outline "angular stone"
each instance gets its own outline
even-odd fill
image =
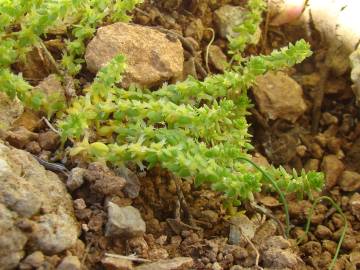
[[[334,155],[328,155],[323,158],[323,159],[321,167],[325,174],[325,178],[326,188],[330,189],[336,185],[339,177],[342,173],[344,169],[344,165],[342,161],[341,161]]]
[[[135,208],[131,206],[120,207],[113,203],[109,201],[108,208],[108,221],[106,227],[106,236],[123,236],[130,237],[139,236],[144,234],[146,230],[146,225],[141,216],[139,211]]]
[[[350,171],[344,171],[341,175],[339,179],[339,185],[341,189],[348,192],[359,191],[360,191],[360,174],[356,172]]]
[[[182,77],[184,60],[183,49],[180,42],[176,39],[170,38],[165,34],[149,27],[142,26],[123,23],[117,23],[99,28],[96,35],[88,45],[85,56],[86,63],[89,70],[94,73],[104,66],[113,58],[119,54],[123,54],[126,58],[127,67],[121,85],[126,88],[131,84],[135,84],[144,87],[152,87],[161,85],[164,81],[175,80]]]
[[[81,268],[81,264],[79,258],[75,256],[66,256],[61,262],[57,268],[55,269],[60,270],[80,270]]]
[[[351,198],[349,203],[350,207],[350,209],[353,215],[357,217],[358,220],[360,220],[360,195],[359,193],[355,193]]]
[[[101,260],[101,262],[106,270],[132,270],[133,268],[133,263],[129,260],[119,258],[111,257],[107,257]]]
[[[224,71],[226,67],[227,63],[227,58],[225,54],[223,52],[220,47],[215,45],[211,45],[209,48],[209,60],[212,65],[218,70],[220,71]]]
[[[23,265],[29,265],[31,270],[31,267],[37,268],[41,266],[45,259],[44,254],[40,251],[36,251],[26,257],[22,262]]]
[[[306,104],[303,96],[303,92],[301,87],[298,83],[283,72],[268,72],[267,74],[257,77],[255,86],[253,88],[253,92],[260,111],[266,118],[273,120],[278,119],[283,119],[294,123],[306,110]]]
[[[135,268],[135,270],[187,270],[192,268],[194,262],[192,258],[188,257],[177,257],[177,258],[165,260],[160,260],[156,262],[147,264],[144,264]]]

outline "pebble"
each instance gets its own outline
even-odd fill
[[[84,175],[86,171],[86,169],[78,167],[72,169],[66,183],[67,187],[70,191],[73,191],[77,189],[83,185],[84,181]]]
[[[74,207],[77,210],[82,210],[86,208],[86,204],[84,200],[85,199],[79,198],[81,199],[77,199],[73,201]]]
[[[132,270],[133,268],[133,263],[129,260],[119,258],[111,257],[107,257],[103,259],[102,258],[101,262],[103,266],[104,266],[106,270]]]
[[[299,117],[303,115],[307,107],[303,95],[303,91],[300,85],[294,80],[286,74],[282,72],[269,72],[264,75],[257,77],[255,86],[253,88],[253,93],[260,112],[268,119],[274,120],[279,119],[287,120],[294,123]]]
[[[324,170],[325,176],[325,184],[327,189],[330,189],[336,185],[338,180],[340,176],[344,170],[345,167],[342,161],[341,161],[334,155],[328,155],[324,157],[321,166],[323,172]]]
[[[55,269],[58,270],[81,270],[81,264],[79,258],[75,256],[66,256],[61,262],[57,268]]]
[[[224,71],[227,65],[227,58],[220,47],[215,45],[211,45],[209,48],[209,62],[219,71]]]
[[[146,225],[141,216],[139,210],[131,206],[120,207],[110,201],[108,204],[108,221],[106,225],[106,231],[105,235],[110,237],[119,236],[133,237],[134,236],[140,236],[144,234],[146,230]]]
[[[360,195],[359,193],[354,193],[350,199],[349,206],[350,204],[350,209],[353,215],[357,217],[358,220],[360,220]]]
[[[141,265],[136,267],[135,270],[186,270],[191,269],[194,263],[192,258],[188,257],[177,257],[177,258],[165,260],[160,260],[156,262]]]
[[[322,225],[318,225],[315,231],[315,235],[320,239],[327,239],[332,236],[332,231],[328,228],[327,227]]]
[[[360,191],[360,174],[356,172],[350,171],[345,170],[341,175],[339,179],[339,185],[342,190],[348,192]]]
[[[248,239],[252,239],[254,237],[257,227],[254,222],[249,219],[246,215],[242,215],[238,216],[235,216],[231,218],[230,222],[229,243],[234,245],[238,245],[241,243],[245,245],[246,241],[243,236],[244,234]]]
[[[40,251],[35,251],[26,257],[21,263],[20,267],[21,269],[25,269],[25,267],[23,266],[27,266],[31,268],[32,267],[37,268],[41,266],[45,259],[44,254]],[[27,268],[26,269],[30,269],[28,268]]]

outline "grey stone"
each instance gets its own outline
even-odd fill
[[[139,211],[135,208],[131,206],[121,207],[109,201],[108,208],[108,221],[106,225],[106,236],[124,236],[129,237],[140,236],[144,234],[146,230],[146,225],[141,216]]]
[[[250,220],[247,216],[243,215],[239,215],[241,216],[235,216],[231,218],[230,222],[229,243],[232,244],[237,245],[241,245],[247,243],[247,242],[243,235],[244,235],[250,240],[254,237],[257,227],[254,222]]]
[[[239,34],[233,31],[236,26],[242,24],[247,14],[247,10],[239,6],[225,5],[216,10],[214,14],[215,16],[215,23],[216,23],[219,35],[223,38],[227,38],[229,36],[233,37],[237,37]],[[253,43],[255,44],[259,41],[261,34],[260,28],[258,28],[254,37]]]
[[[86,63],[89,70],[94,73],[104,66],[113,58],[119,54],[123,54],[126,58],[127,67],[121,83],[123,87],[127,87],[133,83],[141,87],[152,87],[161,85],[164,82],[170,80],[174,81],[182,77],[184,57],[182,45],[177,39],[169,38],[167,35],[149,27],[142,26],[123,23],[117,23],[99,28],[96,35],[88,45],[85,56]]]
[[[134,198],[138,197],[140,190],[140,181],[137,175],[132,171],[123,165],[122,167],[119,167],[116,171],[117,175],[118,175],[125,179],[126,181],[125,187],[123,188],[123,192],[130,198],[134,199]]]

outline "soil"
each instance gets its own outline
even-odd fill
[[[196,188],[189,181],[178,182],[167,172],[158,168],[145,172],[137,172],[135,168],[129,168],[125,177],[116,176],[113,171],[99,167],[95,164],[80,164],[84,169],[84,185],[71,192],[76,216],[83,229],[76,246],[62,254],[40,257],[47,262],[45,269],[54,269],[67,256],[78,256],[84,269],[133,269],[126,263],[121,268],[114,268],[114,263],[104,260],[105,254],[121,254],[125,256],[136,254],[138,258],[151,261],[180,257],[190,257],[194,259],[193,267],[184,269],[256,269],[264,266],[273,269],[327,269],[335,252],[344,223],[340,215],[330,204],[322,202],[317,206],[311,220],[310,232],[298,245],[295,240],[303,234],[306,220],[313,202],[288,196],[292,228],[289,241],[281,237],[285,219],[284,211],[276,194],[266,191],[256,195],[258,209],[246,204],[239,207],[238,212],[249,218],[250,229],[257,233],[251,241],[242,237],[235,239],[234,229],[245,224],[234,225],[234,218],[229,216],[223,205],[224,197],[206,187]],[[248,119],[251,124],[252,143],[255,147],[254,153],[271,163],[289,169],[295,168],[299,173],[303,169],[326,170],[339,179],[351,174],[342,175],[343,170],[359,174],[360,136],[359,110],[355,103],[348,74],[338,78],[330,74],[325,78],[321,69],[323,50],[315,33],[313,41],[315,54],[303,63],[286,72],[302,86],[307,107],[306,112],[294,123],[279,119],[269,121],[259,112],[254,98],[253,114]],[[200,80],[208,73],[203,56],[213,34],[205,28],[214,28],[213,11],[225,4],[242,5],[244,1],[201,1],[166,0],[162,1],[148,1],[135,11],[134,24],[157,26],[180,33],[186,33],[192,43],[186,50],[185,57],[193,54],[195,49],[196,72]],[[360,269],[360,223],[359,196],[355,192],[360,190],[356,181],[348,188],[348,181],[335,179],[322,194],[332,197],[340,206],[348,221],[348,229],[334,269]],[[132,206],[139,210],[142,218],[146,224],[146,233],[142,236],[128,237],[106,237],[107,211],[104,207],[107,199],[120,206]],[[43,124],[31,131],[13,130],[7,141],[13,145],[28,151],[52,162],[56,161],[59,136]],[[284,46],[298,37],[288,29],[268,28],[266,42],[248,49],[248,53],[267,53],[274,49]],[[321,79],[325,79],[324,97],[320,113],[318,128],[314,130],[313,109]],[[227,41],[216,35],[214,43],[225,52]],[[124,186],[125,181],[132,181],[131,187],[121,191],[117,190],[116,185]],[[83,72],[79,81],[86,82],[89,78],[87,73]],[[65,183],[67,171],[57,172]],[[218,67],[210,66],[210,72],[217,73]],[[342,165],[340,169],[333,164],[339,161]],[[75,165],[69,162],[65,165],[70,169]],[[70,185],[77,185],[76,178]],[[142,264],[138,260],[133,266]],[[203,24],[194,22],[199,19]]]

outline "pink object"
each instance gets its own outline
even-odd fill
[[[285,0],[280,7],[279,12],[271,21],[270,24],[276,26],[277,26],[292,22],[300,17],[304,9],[306,0]]]

